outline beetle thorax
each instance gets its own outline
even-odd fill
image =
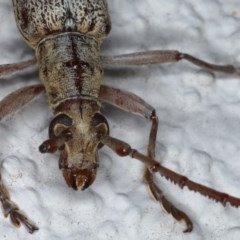
[[[43,84],[44,84],[49,100],[51,108],[54,109],[61,103],[69,99],[83,98],[87,99],[98,100],[103,70],[100,63],[99,44],[94,38],[87,37],[79,33],[64,33],[48,37],[41,41],[36,51],[37,58],[39,65],[39,74]]]

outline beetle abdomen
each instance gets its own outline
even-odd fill
[[[101,40],[110,32],[110,18],[108,13],[106,1],[102,0],[53,0],[55,1],[44,0],[39,1],[33,0],[13,0],[13,3],[16,21],[19,29],[25,39],[32,48],[35,48],[39,42],[46,36],[66,31],[72,31],[81,33],[95,38]]]

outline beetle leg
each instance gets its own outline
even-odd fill
[[[36,59],[31,59],[33,60],[22,61],[24,62],[16,63],[0,65],[0,77],[6,75],[15,73],[25,69],[26,68],[27,68],[36,64]]]
[[[102,84],[100,92],[100,96],[101,100],[102,100],[120,108],[125,111],[140,115],[146,118],[152,122],[151,131],[150,131],[148,147],[148,157],[152,159],[155,157],[155,152],[156,138],[158,126],[158,119],[155,113],[155,109],[139,97],[131,93],[110,87],[103,85]],[[143,178],[150,190],[155,199],[162,204],[163,208],[174,217],[177,221],[184,220],[187,226],[186,230],[183,232],[188,232],[192,231],[193,226],[191,221],[187,215],[182,211],[176,208],[164,195],[161,189],[155,184],[154,179],[153,173],[146,167]]]
[[[0,121],[10,116],[22,107],[38,96],[38,95],[44,91],[43,85],[40,84],[36,85],[22,88],[14,92],[3,99],[0,103]],[[5,217],[10,217],[12,223],[17,227],[19,227],[21,223],[26,226],[27,230],[32,233],[39,228],[32,222],[26,216],[11,199],[7,189],[3,183],[1,176],[1,171],[0,173],[0,201],[1,201]]]
[[[155,199],[161,203],[165,211],[173,216],[175,219],[179,221],[184,220],[186,224],[186,229],[182,232],[191,232],[193,228],[193,225],[191,220],[186,213],[185,213],[177,208],[167,199],[162,191],[156,184],[153,177],[154,177],[152,172],[150,172],[148,168],[145,169],[144,178],[145,182],[148,184],[150,191]]]
[[[152,172],[146,167],[145,168],[144,177],[144,181],[148,184],[150,191],[155,199],[161,203],[166,212],[172,215],[175,219],[179,221],[184,220],[187,226],[184,232],[191,232],[193,228],[193,226],[192,222],[186,213],[185,213],[174,206],[164,195],[162,191],[156,184],[154,181],[154,176]],[[155,150],[156,140],[158,125],[158,120],[155,114],[154,113],[151,117],[152,121],[152,124],[149,137],[148,150],[148,157],[152,159],[156,158],[155,157]]]
[[[129,156],[140,161],[144,163],[151,172],[157,172],[159,173],[168,180],[178,185],[182,188],[186,186],[190,190],[198,192],[203,195],[223,204],[225,206],[227,202],[234,207],[240,207],[240,198],[237,198],[222,192],[217,191],[213,189],[203,185],[190,180],[186,177],[175,172],[163,166],[157,161],[139,152],[135,149],[132,149],[130,145],[118,139],[109,136],[103,135],[105,136],[100,136],[100,141],[104,144],[110,148],[120,156]]]
[[[103,56],[101,57],[102,63],[104,66],[118,66],[125,65],[123,66],[136,65],[142,65],[157,64],[177,62],[183,59],[206,70],[215,71],[231,74],[240,74],[240,68],[235,67],[231,65],[220,65],[212,64],[208,62],[204,61],[193,56],[188,54],[179,52],[178,51],[174,51],[154,50],[156,51],[151,51],[135,53],[126,54],[122,55],[110,56]]]
[[[39,84],[31,86],[21,88],[10,94],[0,101],[0,121],[10,116],[16,112],[28,103],[35,98],[41,93],[45,90],[44,89],[43,85]]]
[[[32,221],[28,219],[24,213],[20,210],[19,209],[17,205],[12,201],[11,201],[9,193],[7,189],[3,183],[2,180],[1,175],[1,171],[0,174],[0,201],[1,201],[4,213],[4,216],[7,217],[9,216],[14,226],[19,227],[20,227],[21,223],[25,225],[29,233],[33,233],[36,230],[38,230],[38,228]]]
[[[143,100],[143,99],[132,93],[118,89],[104,85],[101,85],[100,92],[100,99],[104,102],[106,102],[123,110],[134,114],[139,115],[148,119],[148,120],[152,120],[151,117],[153,112],[155,112],[154,108]]]

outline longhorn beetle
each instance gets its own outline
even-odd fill
[[[0,119],[3,120],[37,97],[43,92],[47,93],[49,104],[54,116],[49,125],[49,138],[39,146],[39,152],[44,153],[51,153],[60,152],[59,167],[68,186],[75,190],[88,188],[95,180],[99,163],[98,150],[105,145],[121,157],[131,157],[140,161],[145,165],[144,179],[155,199],[161,203],[164,209],[177,220],[183,220],[186,224],[185,232],[191,232],[193,228],[192,222],[188,215],[173,205],[163,193],[159,186],[155,183],[154,174],[158,173],[167,179],[183,188],[185,186],[190,189],[224,204],[228,203],[235,207],[240,207],[240,199],[218,191],[190,180],[186,177],[175,172],[161,165],[156,159],[155,152],[156,138],[158,126],[158,118],[154,108],[141,98],[132,93],[111,87],[102,84],[103,66],[142,65],[175,62],[185,60],[207,70],[239,75],[239,69],[231,65],[217,65],[206,62],[188,54],[173,50],[163,51],[157,50],[113,56],[100,56],[100,46],[111,30],[111,25],[107,2],[103,0],[57,0],[53,1],[13,0],[13,7],[18,28],[28,45],[36,51],[36,60],[31,60],[19,63],[2,65],[0,69],[1,76],[27,68],[37,63],[41,84],[21,88],[4,98],[0,103]],[[111,136],[107,119],[101,114],[101,107],[103,103],[108,103],[125,111],[142,116],[151,122],[151,126],[148,143],[147,154],[141,153],[122,140]],[[10,198],[8,191],[0,176],[0,197],[5,216],[10,218],[14,226],[25,225],[30,233],[35,232],[38,228],[19,208]]]

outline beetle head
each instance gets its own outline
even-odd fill
[[[102,145],[99,140],[101,136],[109,133],[109,129],[107,121],[99,111],[99,107],[85,103],[77,104],[73,103],[71,106],[55,116],[49,127],[49,135],[50,139],[44,142],[40,147],[40,152],[54,152],[58,149],[60,152],[59,166],[68,185],[69,186],[76,190],[79,189],[83,190],[90,186],[94,181],[96,176],[98,165],[98,150]]]

